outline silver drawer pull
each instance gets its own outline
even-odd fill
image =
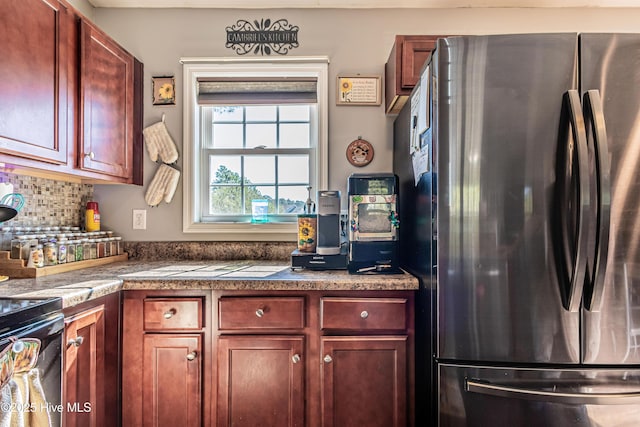
[[[196,359],[197,355],[197,352],[195,351],[191,351],[193,352],[188,353],[186,357],[186,358],[188,361],[192,361]]]
[[[163,316],[165,319],[169,319],[173,317],[176,313],[176,310],[172,308],[163,314]]]
[[[329,355],[325,355],[325,357],[323,359],[324,362],[327,363],[331,363],[332,361],[332,357]]]
[[[365,310],[360,313],[360,317],[363,319],[365,319],[369,317],[369,313]]]
[[[301,360],[301,356],[298,354],[294,354],[292,357],[292,362],[295,364],[299,363]]]
[[[257,309],[255,313],[258,318],[262,318],[264,315],[264,310],[262,309]]]

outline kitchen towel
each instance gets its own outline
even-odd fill
[[[2,409],[0,412],[0,427],[25,427],[23,410],[24,408],[24,402],[20,388],[17,382],[12,377],[0,390],[0,405]]]

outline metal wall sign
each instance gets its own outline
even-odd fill
[[[289,24],[288,20],[284,19],[273,21],[267,18],[250,22],[246,20],[239,20],[233,25],[226,27],[226,43],[225,47],[233,49],[239,55],[245,55],[251,52],[257,55],[270,55],[273,53],[281,55],[286,55],[290,49],[299,47],[298,38],[299,27]]]

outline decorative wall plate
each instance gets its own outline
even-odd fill
[[[363,139],[359,138],[350,143],[347,147],[346,152],[347,159],[352,166],[360,167],[368,165],[372,160],[374,156],[374,150],[372,145],[367,141]]]

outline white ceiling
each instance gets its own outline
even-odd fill
[[[514,8],[575,7],[640,7],[640,0],[87,0],[95,7],[163,8],[462,8],[507,7]]]

